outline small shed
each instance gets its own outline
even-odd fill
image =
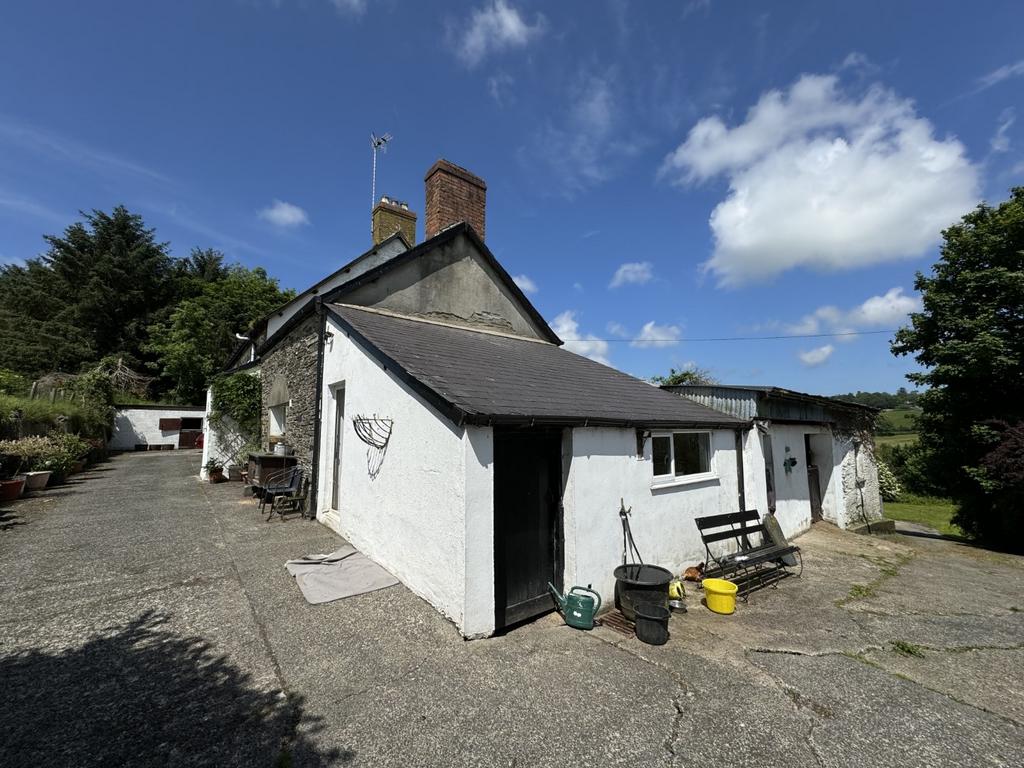
[[[200,447],[199,439],[203,432],[205,410],[204,406],[139,404],[116,406],[113,429],[108,445],[111,450],[128,451],[191,449]]]
[[[872,523],[883,517],[873,439],[873,425],[879,409],[828,397],[804,393],[773,386],[739,386],[714,384],[669,386],[663,388],[702,405],[739,418],[752,420],[760,439],[760,452],[763,457],[766,508],[804,528],[814,520],[827,520],[844,529]]]

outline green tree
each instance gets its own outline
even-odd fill
[[[44,236],[49,248],[41,257],[29,259],[24,266],[11,265],[0,269],[0,366],[31,376],[55,370],[77,371],[85,364],[115,353],[142,360],[148,326],[160,317],[177,293],[176,277],[166,244],[155,241],[154,230],[146,228],[141,217],[118,205],[110,214],[97,210],[82,214],[85,220],[68,226],[62,236]]]
[[[993,476],[1002,442],[1015,436],[1024,417],[1024,186],[1013,189],[1009,200],[994,208],[983,204],[944,232],[940,258],[929,275],[917,274],[915,286],[922,296],[923,310],[911,316],[911,327],[899,330],[891,348],[896,355],[913,355],[925,370],[907,376],[913,383],[929,387],[918,399],[922,410],[919,420],[921,460],[930,479],[957,502],[958,510],[954,522],[971,535],[1013,549],[1024,550],[1024,511],[1019,505],[999,503],[1001,498],[1021,498],[1021,488],[1006,488],[1005,479]]]
[[[660,386],[695,385],[709,385],[718,383],[709,370],[696,366],[679,370],[672,367],[667,375],[651,377],[650,381]]]
[[[225,269],[223,278],[204,283],[200,293],[179,303],[166,321],[153,325],[150,330],[152,340],[148,348],[156,357],[161,377],[171,389],[172,396],[182,402],[201,403],[206,389],[212,378],[221,368],[237,342],[235,334],[248,330],[253,323],[292,297],[294,292],[281,290],[262,268],[248,269],[237,264]]]

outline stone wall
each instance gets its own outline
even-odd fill
[[[313,315],[293,329],[271,350],[261,358],[260,368],[263,396],[261,416],[261,441],[264,448],[269,446],[269,408],[283,404],[288,405],[284,438],[293,448],[300,461],[309,465],[312,461],[316,412],[317,347],[318,342],[319,316]]]

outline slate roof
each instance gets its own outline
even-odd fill
[[[551,344],[503,334],[478,331],[344,304],[332,304],[327,307],[340,326],[386,368],[399,377],[456,423],[499,424],[545,423],[550,424],[641,427],[713,427],[736,428],[749,422],[703,406]]]

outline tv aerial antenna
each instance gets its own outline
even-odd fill
[[[391,133],[384,133],[380,137],[371,131],[370,140],[373,156],[372,165],[371,188],[371,211],[377,202],[375,189],[376,185],[376,172],[378,151],[386,153],[387,144],[393,139]]]

